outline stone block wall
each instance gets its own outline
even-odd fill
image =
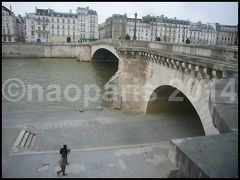
[[[71,44],[46,44],[26,43],[2,43],[2,57],[10,57],[29,58],[33,58],[38,57],[45,58],[43,57],[50,58],[57,58],[55,57],[64,58],[76,58],[81,60],[79,61],[90,61],[91,59],[91,46],[87,45],[88,44],[83,45]]]

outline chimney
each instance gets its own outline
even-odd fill
[[[10,4],[10,10],[12,13],[12,6]]]
[[[71,15],[72,11],[70,8],[70,13]]]

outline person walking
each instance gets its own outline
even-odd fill
[[[62,175],[65,176],[68,174],[65,174],[65,168],[67,164],[66,161],[66,157],[63,153],[61,157],[61,158],[58,163],[61,169],[60,171],[57,171],[57,175],[59,175],[62,171]]]
[[[68,160],[68,158],[67,157],[70,152],[70,149],[67,149],[67,145],[63,145],[63,148],[60,149],[60,154],[67,156],[66,157],[66,164],[69,165]]]

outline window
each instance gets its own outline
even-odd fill
[[[58,30],[59,29],[59,25],[57,25]]]
[[[59,31],[57,31],[57,35],[59,35]]]
[[[64,23],[64,19],[62,19],[62,23]]]
[[[54,35],[54,30],[52,30],[52,35]]]
[[[57,17],[57,23],[59,23],[59,19]]]
[[[62,25],[63,30],[64,29],[64,25]]]
[[[63,30],[62,34],[65,35],[65,32]]]
[[[39,27],[38,25],[38,31],[42,30],[41,29],[40,25]]]
[[[73,20],[73,24],[75,24],[75,20]]]
[[[75,25],[73,25],[73,29],[75,30]]]
[[[54,24],[52,24],[52,28],[54,28]]]
[[[70,26],[68,24],[68,29],[70,29]]]
[[[68,23],[70,23],[70,19],[68,19]]]
[[[31,36],[34,36],[34,31],[31,31]]]
[[[52,18],[52,22],[54,22],[54,18]]]
[[[5,34],[5,29],[3,29],[3,34]]]
[[[10,29],[8,29],[8,34],[10,34]]]

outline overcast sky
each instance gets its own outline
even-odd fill
[[[238,2],[4,2],[1,4],[9,8],[11,3],[12,7],[12,11],[17,15],[19,14],[23,16],[25,15],[25,12],[35,12],[35,6],[38,8],[49,8],[53,9],[58,12],[69,12],[69,8],[75,13],[77,7],[85,7],[89,6],[89,8],[97,11],[99,24],[104,22],[106,18],[114,14],[122,14],[126,13],[128,17],[134,17],[134,13],[137,12],[139,18],[148,14],[152,15],[157,16],[163,15],[171,18],[176,17],[179,19],[188,19],[193,22],[201,21],[204,23],[210,22],[213,23],[217,22],[218,23],[228,25],[238,25]]]

